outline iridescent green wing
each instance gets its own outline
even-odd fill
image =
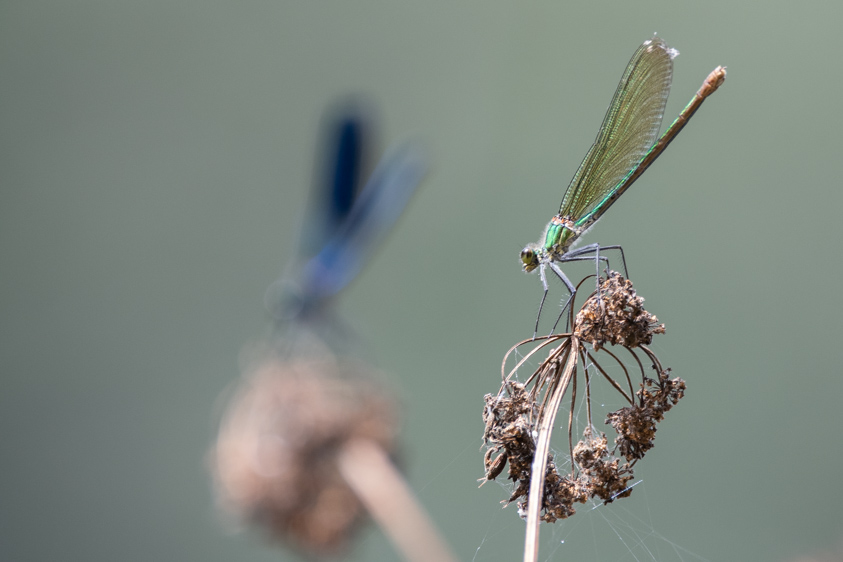
[[[659,37],[653,37],[638,48],[628,64],[612,100],[597,137],[571,182],[560,207],[560,215],[572,218],[578,226],[586,226],[598,218],[612,202],[611,196],[657,140],[672,78],[672,59],[679,53],[668,46]]]

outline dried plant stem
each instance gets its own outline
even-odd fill
[[[542,509],[546,470],[552,430],[556,415],[564,395],[574,375],[578,357],[579,341],[576,336],[570,336],[570,346],[565,367],[559,382],[554,389],[547,408],[543,410],[538,426],[538,437],[532,467],[528,503],[526,533],[524,555],[524,562],[536,562],[538,558],[539,546],[539,534],[540,514]]]
[[[608,374],[594,357],[591,353],[586,352],[585,356],[583,356],[583,363],[586,364],[585,358],[587,357],[589,361],[614,388],[631,404],[633,403],[632,395],[634,395],[634,390],[626,368],[619,360],[618,363],[625,373],[630,387],[630,394],[627,394],[615,380],[611,377]],[[588,422],[590,426],[591,423],[591,417],[589,413]],[[606,353],[610,354],[617,361],[616,357],[606,350]],[[590,412],[590,396],[589,394],[588,404]]]
[[[402,553],[405,559],[414,562],[449,562],[457,560],[435,528],[403,478],[383,450],[376,444],[368,440],[358,439],[344,445],[338,455],[338,465],[342,476],[364,504],[374,519],[392,541],[398,551]]]

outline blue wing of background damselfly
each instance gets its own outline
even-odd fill
[[[411,143],[405,143],[394,147],[388,151],[356,198],[346,217],[320,251],[303,266],[302,273],[302,285],[309,299],[320,300],[333,296],[349,284],[356,276],[376,246],[391,228],[402,212],[425,173],[426,167],[425,160],[418,147]]]
[[[298,255],[279,283],[274,284],[266,297],[282,322],[314,320],[325,313],[326,303],[352,281],[401,214],[426,171],[425,159],[418,147],[410,143],[395,146],[386,153],[366,183],[360,187],[369,146],[370,124],[362,111],[347,110],[329,120],[323,154],[319,161],[316,175],[320,178],[311,194],[310,209],[301,227]]]
[[[368,161],[368,154],[371,144],[370,132],[373,127],[368,113],[356,106],[345,106],[325,117],[319,151],[314,172],[314,179],[306,212],[300,228],[297,261],[299,265],[316,255],[334,234],[347,217],[360,190],[361,181]]]
[[[671,85],[673,68],[672,59],[679,53],[668,46],[659,37],[653,37],[638,48],[628,64],[611,102],[596,139],[569,185],[560,208],[560,215],[572,218],[579,226],[598,217],[605,209],[601,204],[621,185],[625,177],[635,168],[657,139]]]

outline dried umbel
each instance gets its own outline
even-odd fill
[[[660,372],[657,380],[645,378],[637,394],[639,402],[608,414],[606,420],[616,431],[619,436],[615,439],[619,453],[629,461],[640,459],[653,445],[656,429],[656,423],[664,419],[664,413],[671,409],[684,395],[685,383],[682,379],[669,379],[669,369]]]
[[[620,345],[630,348],[651,344],[653,334],[661,334],[665,332],[664,324],[659,324],[657,317],[643,309],[644,299],[636,294],[631,281],[624,279],[618,272],[611,272],[607,279],[602,282],[599,291],[590,297],[576,316],[574,333],[582,341],[591,343],[596,350],[606,344]]]
[[[655,334],[664,333],[664,325],[642,307],[643,299],[636,295],[631,282],[612,271],[576,316],[572,332],[521,342],[511,349],[504,361],[516,350],[532,346],[504,379],[502,387],[496,395],[486,395],[484,412],[486,452],[484,482],[498,477],[509,463],[508,478],[515,483],[515,488],[507,503],[522,499],[518,504],[521,516],[529,513],[533,494],[540,500],[540,519],[549,523],[575,514],[574,504],[593,498],[608,503],[631,494],[634,465],[652,445],[657,423],[684,394],[685,384],[681,379],[669,379],[669,372],[647,346]],[[598,431],[592,423],[591,390],[597,376],[605,379],[630,405],[608,414],[606,421],[615,431],[614,447],[609,448],[606,434]],[[571,469],[569,474],[561,475],[549,450],[550,433],[563,396],[570,387],[571,391],[568,425],[568,440]],[[581,439],[574,445],[572,412],[577,401],[577,378],[578,368],[585,380],[587,421]],[[555,344],[552,350],[523,384],[513,379],[519,370],[534,354]],[[629,369],[615,353],[605,348],[606,344],[624,348],[633,358],[632,366],[640,375],[639,389],[635,391]],[[603,355],[621,367],[626,376],[625,385],[610,377],[603,366]],[[656,380],[647,376],[640,354],[645,356],[658,374]],[[532,477],[536,472],[545,475],[538,486]]]
[[[495,479],[509,464],[508,478],[516,483],[516,488],[505,504],[527,496],[535,450],[534,429],[532,420],[538,415],[538,405],[532,400],[522,384],[508,380],[507,385],[508,396],[485,395],[484,420],[487,424],[483,440],[489,445],[485,456],[486,474],[484,481]],[[573,503],[584,503],[588,498],[588,492],[583,481],[559,475],[553,460],[548,458],[544,504],[545,512],[543,519],[550,522],[570,516],[575,512]],[[523,509],[527,504],[519,502],[519,508]]]
[[[509,478],[515,481],[522,482],[528,479],[535,446],[531,421],[537,413],[536,404],[530,400],[524,386],[516,382],[507,382],[508,396],[494,396],[489,394],[485,396],[486,407],[483,415],[486,426],[484,441],[489,445],[485,457],[488,479],[493,479],[501,473],[508,459],[509,463]]]
[[[357,363],[342,363],[332,360],[282,360],[270,358],[263,361],[243,380],[222,421],[216,446],[212,453],[212,461],[220,504],[228,511],[243,519],[268,527],[273,534],[302,551],[312,555],[336,554],[342,551],[365,514],[363,505],[339,473],[336,456],[347,442],[363,439],[391,452],[395,444],[397,428],[397,409],[393,397],[383,392],[383,383],[372,378],[366,368]]]
[[[630,496],[632,489],[628,487],[628,482],[633,478],[632,470],[627,463],[619,467],[619,459],[613,457],[607,447],[607,440],[606,435],[601,433],[600,438],[592,436],[592,430],[589,426],[584,432],[583,440],[579,441],[573,450],[573,458],[584,476],[591,497],[599,498],[609,503],[618,498]]]

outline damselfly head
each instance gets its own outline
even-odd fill
[[[538,249],[536,245],[528,245],[521,251],[520,256],[522,263],[522,267],[525,272],[530,272],[536,269],[539,265],[539,260]]]

